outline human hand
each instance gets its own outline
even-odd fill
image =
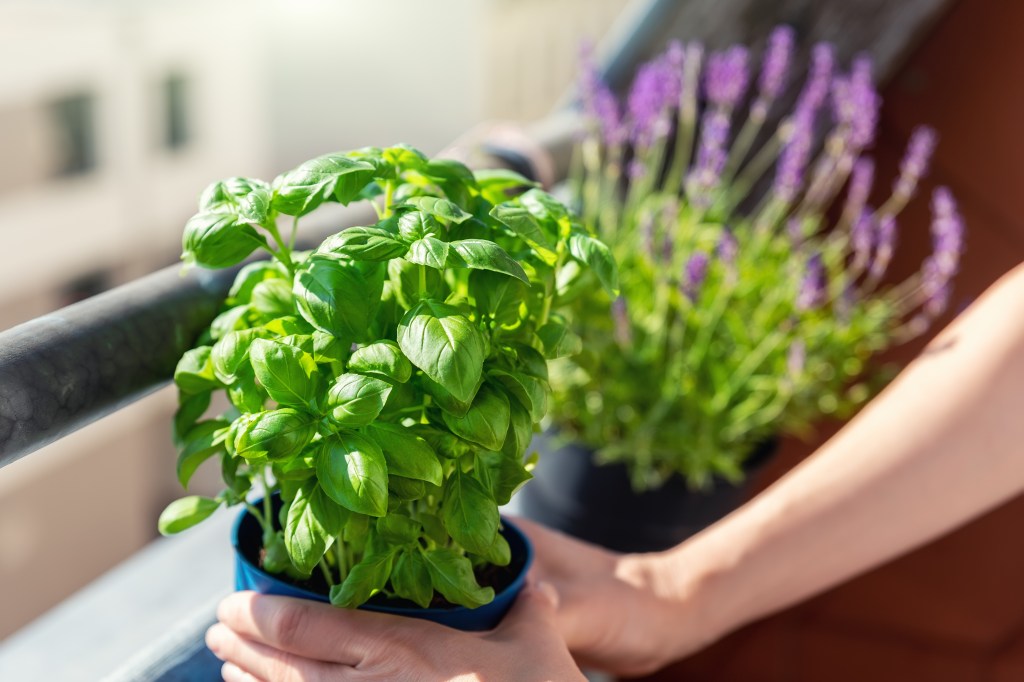
[[[558,682],[584,679],[554,626],[557,596],[550,585],[530,585],[525,588],[507,616],[495,630],[487,632],[462,632],[422,620],[365,611],[342,609],[311,601],[245,592],[234,593],[223,600],[217,610],[219,622],[207,630],[206,641],[212,652],[225,663],[221,671],[226,682],[316,682],[358,680],[475,680],[482,682],[513,680]]]
[[[668,554],[617,554],[517,517],[515,522],[529,537],[535,549],[535,561],[531,574],[533,578],[550,584],[558,591],[559,603],[556,620],[559,631],[579,664],[621,675],[638,675],[650,673],[710,643],[715,637],[691,597],[699,588],[684,572],[675,569]]]

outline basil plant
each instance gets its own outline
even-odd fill
[[[220,314],[195,346],[182,357],[174,374],[181,401],[173,426],[180,454],[176,471],[183,487],[204,460],[219,459],[226,488],[215,498],[191,496],[170,503],[159,519],[161,533],[173,534],[202,521],[222,505],[245,505],[263,527],[263,569],[300,580],[320,571],[329,585],[332,604],[355,608],[380,591],[428,607],[437,593],[453,604],[475,607],[493,600],[493,588],[479,585],[473,570],[483,564],[508,565],[510,546],[499,533],[499,509],[530,476],[524,455],[549,400],[547,361],[577,352],[582,344],[557,313],[558,289],[567,276],[592,271],[612,293],[617,289],[616,270],[608,249],[583,229],[561,203],[520,176],[507,171],[473,171],[452,160],[431,160],[412,148],[399,146],[331,154],[314,159],[268,182],[238,177],[211,184],[200,197],[199,212],[186,223],[183,240],[183,261],[207,268],[233,267],[261,248],[272,257],[242,266]],[[310,251],[294,250],[298,220],[326,202],[371,201],[378,215],[376,224],[341,230]],[[206,416],[214,393],[225,393],[229,409],[218,417]],[[270,495],[251,503],[263,491],[280,494],[281,510],[275,514]],[[287,236],[278,224],[292,216]]]

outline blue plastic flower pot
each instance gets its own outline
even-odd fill
[[[508,611],[525,584],[525,579],[533,558],[532,546],[524,534],[504,517],[501,533],[510,546],[512,559],[510,566],[518,572],[512,583],[497,593],[492,602],[474,609],[463,607],[439,608],[399,607],[369,602],[359,607],[364,610],[423,619],[464,631],[477,631],[490,630],[497,626]],[[232,528],[232,542],[235,552],[235,586],[237,590],[252,590],[260,593],[301,598],[330,603],[327,595],[299,587],[261,569],[257,563],[262,544],[262,529],[259,523],[247,510],[243,510]]]

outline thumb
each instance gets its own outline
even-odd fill
[[[526,586],[518,597],[513,607],[504,619],[498,629],[513,636],[519,631],[526,629],[532,632],[537,632],[539,627],[549,630],[555,630],[556,612],[559,601],[558,593],[549,582],[539,581]]]

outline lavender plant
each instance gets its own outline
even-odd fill
[[[741,45],[707,55],[699,43],[675,44],[639,70],[623,103],[602,82],[592,61],[585,60],[581,91],[588,128],[579,143],[571,191],[585,222],[612,248],[621,270],[621,295],[613,299],[579,294],[592,289],[589,276],[567,280],[566,297],[586,349],[554,374],[553,420],[559,430],[593,447],[599,461],[627,461],[635,488],[655,487],[677,472],[696,486],[707,486],[716,475],[735,482],[743,477],[742,461],[756,445],[778,433],[802,431],[822,415],[848,415],[879,386],[885,374],[866,363],[880,351],[924,332],[945,308],[962,249],[963,223],[949,190],[939,187],[932,196],[934,251],[917,274],[896,285],[882,285],[899,236],[896,220],[926,173],[936,137],[930,128],[915,129],[890,196],[877,207],[869,204],[875,166],[867,152],[874,140],[880,103],[868,57],[856,57],[848,72],[837,70],[831,45],[816,44],[796,103],[771,130],[790,80],[794,37],[788,26],[772,32],[755,78],[749,50]]]

